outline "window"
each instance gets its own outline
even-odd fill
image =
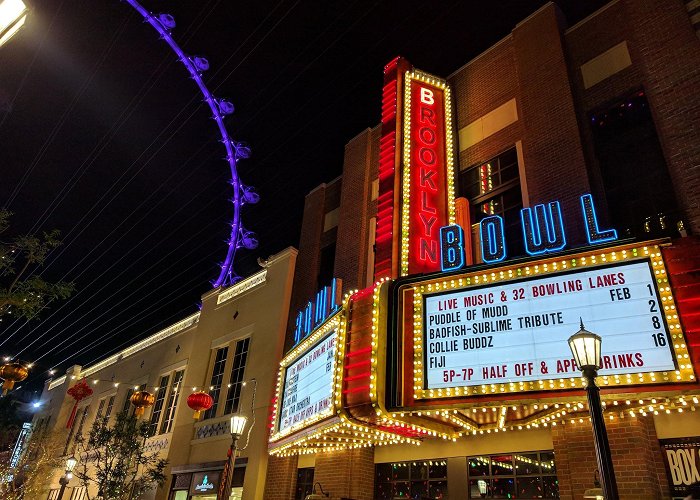
[[[609,107],[590,116],[593,133],[595,153],[598,161],[612,224],[624,238],[635,236],[646,238],[679,235],[678,224],[681,220],[673,188],[647,99],[644,91],[639,91]]]
[[[203,419],[207,419],[216,416],[216,412],[218,404],[218,400],[220,392],[227,355],[228,351],[228,347],[222,347],[224,348],[217,349],[210,384],[210,394],[214,402],[211,408],[205,412]]]
[[[108,401],[106,407],[104,418],[107,419],[110,417],[113,409],[114,403],[115,395],[113,395],[108,398]]]
[[[96,414],[95,421],[99,421],[99,420],[102,416],[102,414],[106,401],[105,399],[101,399],[99,402],[98,408]]]
[[[58,500],[60,489],[51,489],[49,492],[47,499],[48,500]]]
[[[237,342],[233,362],[225,407],[225,414],[237,412],[239,408],[240,398],[245,370],[250,338],[246,338]]]
[[[523,207],[516,148],[511,148],[485,163],[479,164],[466,169],[460,173],[459,180],[460,189],[459,195],[466,198],[470,204],[471,224],[478,224],[483,218],[493,215],[498,215],[504,218],[507,247],[507,253],[510,257],[524,254],[522,231],[520,227],[520,211]]]
[[[523,453],[468,457],[469,498],[517,498],[522,499],[559,498],[559,490],[553,451]]]
[[[130,404],[130,399],[134,392],[134,390],[131,386],[130,388],[128,388],[124,402],[122,411],[125,412],[129,412],[131,403]]]
[[[78,409],[78,415],[80,415],[79,419],[79,423],[76,429],[74,442],[73,449],[73,454],[75,454],[79,439],[83,439],[83,441],[86,445],[86,439],[88,438],[82,436],[83,427],[86,420],[89,409],[89,406],[86,406],[82,408],[82,411]]]
[[[157,433],[159,421],[162,413],[169,381],[169,374],[161,377],[154,404],[149,427],[149,435],[152,436]]]
[[[299,468],[297,471],[297,477],[295,495],[295,500],[304,500],[306,496],[312,493],[313,486],[314,472],[314,467],[308,468]]]
[[[375,500],[391,500],[395,498],[420,499],[425,498],[447,498],[447,459],[436,459],[438,460],[400,462],[375,464]]]
[[[175,411],[179,399],[180,389],[184,374],[184,370],[179,370],[174,373],[172,383],[169,394],[164,417],[161,426],[160,434],[171,432],[173,423]]]

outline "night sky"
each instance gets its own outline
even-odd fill
[[[52,304],[30,323],[5,317],[0,324],[0,353],[37,363],[28,383],[41,384],[53,367],[61,374],[70,364],[88,365],[196,311],[201,294],[209,290],[225,251],[231,212],[228,168],[215,124],[195,85],[169,48],[127,3],[116,0],[24,0],[33,8],[26,27],[0,51],[0,202],[13,212],[12,235],[60,228],[65,244],[53,253],[40,273],[48,280],[73,280],[78,288],[70,300]],[[344,145],[361,131],[379,123],[383,65],[397,55],[406,56],[417,68],[445,77],[508,34],[517,23],[547,2],[543,0],[497,1],[367,1],[326,2],[293,0],[246,2],[227,0],[147,1],[143,4],[153,11],[173,14],[178,24],[172,35],[188,54],[207,56],[211,66],[205,79],[216,96],[230,98],[237,110],[226,122],[233,138],[250,143],[253,157],[238,164],[242,182],[257,187],[262,202],[244,208],[243,225],[259,234],[258,250],[238,252],[236,270],[245,277],[258,269],[256,261],[298,243],[304,196],[315,186],[341,175]],[[571,25],[605,4],[608,0],[558,1]]]

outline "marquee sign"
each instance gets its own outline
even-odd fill
[[[335,350],[337,333],[334,329],[330,334],[323,338],[300,357],[287,367],[284,380],[278,428],[282,432],[291,427],[301,425],[307,420],[317,415],[325,412],[331,407],[333,394],[333,372],[335,365]]]
[[[403,402],[459,398],[463,397],[580,388],[582,379],[569,350],[567,338],[577,331],[581,318],[588,329],[603,337],[603,367],[600,372],[602,386],[627,386],[695,381],[695,375],[679,320],[660,249],[657,245],[643,246],[637,245],[620,246],[600,251],[515,264],[477,272],[418,280],[401,285],[398,296],[403,303],[414,304],[404,314],[401,353],[402,373],[414,373],[411,384],[403,383]]]
[[[335,406],[334,392],[338,369],[338,343],[341,333],[341,313],[337,312],[323,323],[289,352],[281,361],[272,418],[273,432],[269,441],[274,442],[335,414]]]
[[[529,382],[561,377],[579,376],[579,370],[573,360],[567,341],[582,319],[588,329],[601,335],[605,349],[600,375],[621,375],[662,371],[674,371],[676,367],[667,326],[650,261],[646,259],[594,268],[573,269],[545,276],[510,281],[503,285],[491,285],[423,295],[423,339],[424,389],[473,386],[495,383]]]

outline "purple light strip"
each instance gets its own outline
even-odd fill
[[[239,245],[241,233],[240,209],[242,204],[241,197],[241,185],[236,168],[237,160],[241,157],[228,133],[219,108],[219,104],[207,87],[195,65],[175,41],[160,20],[149,12],[135,0],[126,0],[134,9],[138,11],[149,24],[154,27],[175,53],[190,73],[192,78],[197,84],[205,100],[213,113],[213,117],[217,124],[226,150],[226,159],[230,165],[233,194],[232,202],[234,207],[233,219],[231,223],[231,235],[228,242],[227,254],[218,277],[213,283],[214,288],[233,283],[235,279],[235,274],[233,270],[233,263],[236,250]]]

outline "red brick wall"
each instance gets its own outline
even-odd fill
[[[697,93],[700,88],[700,42],[694,32],[682,0],[624,0],[630,26],[634,29],[635,43],[632,57],[645,76],[645,88],[664,153],[681,207],[689,221],[691,229],[695,234],[700,234],[700,142],[700,100]]]
[[[378,152],[380,128],[378,126],[373,130],[368,129],[354,138],[345,146],[344,169],[342,186],[335,265],[335,275],[343,280],[343,291],[365,288],[369,229],[369,219],[375,215],[370,202],[372,181],[377,177]]]
[[[317,279],[320,262],[320,252],[323,247],[336,239],[337,228],[324,232],[324,221],[326,213],[338,207],[340,202],[341,180],[337,179],[327,184],[323,184],[317,187],[306,196],[305,200],[299,249],[295,270],[293,289],[290,305],[290,314],[288,324],[285,351],[292,346],[295,320],[299,310],[305,306],[308,301],[313,299],[317,291]]]
[[[518,81],[515,65],[515,55],[513,51],[512,40],[508,37],[485,53],[462,68],[449,78],[454,93],[456,106],[456,126],[458,130],[468,125],[485,114],[504,104],[516,96]],[[512,146],[523,137],[522,119],[459,153],[459,168],[463,169],[491,159]]]
[[[294,497],[296,485],[298,457],[278,457],[270,456],[268,462],[264,496],[264,500],[294,500]]]
[[[573,98],[562,40],[561,13],[556,5],[550,3],[516,26],[512,35],[519,85],[519,118],[524,125],[523,154],[530,205],[556,200],[560,200],[567,227],[567,240],[571,243],[581,243],[585,242],[579,199],[580,195],[591,191],[576,118]]]
[[[356,500],[372,500],[374,493],[374,448],[362,448],[333,453],[322,453],[316,456],[314,475],[314,482],[320,482],[324,490],[329,493],[331,500],[349,499]]]
[[[455,91],[457,111],[457,129],[462,128],[515,97],[519,120],[461,152],[459,157],[461,169],[490,159],[522,140],[525,175],[520,181],[526,187],[530,205],[557,200],[561,201],[567,226],[567,238],[572,243],[583,243],[584,235],[578,197],[591,190],[575,110],[575,104],[562,39],[560,11],[554,4],[549,4],[515,28],[509,36],[452,75],[449,79]],[[553,176],[563,182],[552,182]]]
[[[651,417],[628,417],[605,421],[609,439],[619,494],[621,500],[648,500],[668,498],[668,486],[660,447]],[[552,434],[561,500],[583,500],[583,491],[593,487],[594,470],[597,469],[592,432],[590,422],[586,422],[553,427]]]

